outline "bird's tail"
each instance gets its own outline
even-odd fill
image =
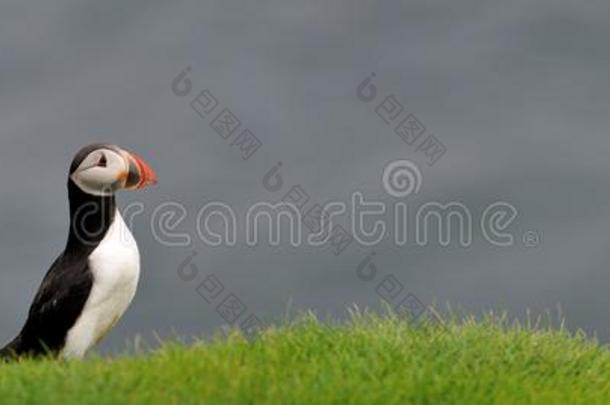
[[[17,337],[12,341],[0,350],[0,362],[6,362],[11,361],[17,359],[19,355],[19,351],[20,339]]]

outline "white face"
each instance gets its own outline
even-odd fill
[[[123,187],[129,173],[129,163],[127,159],[117,152],[109,149],[97,149],[89,154],[83,161],[71,176],[71,178],[78,187],[86,193],[98,196],[105,196],[112,195],[115,190]]]

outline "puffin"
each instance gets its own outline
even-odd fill
[[[150,165],[137,155],[112,144],[93,144],[83,148],[76,154],[69,169],[68,188],[70,223],[65,249],[52,264],[33,299],[25,324],[18,335],[0,351],[0,359],[8,361],[26,357],[48,356],[65,359],[81,359],[106,336],[124,314],[134,298],[140,275],[140,255],[137,244],[118,209],[115,194],[121,190],[139,190],[157,183],[157,177]]]

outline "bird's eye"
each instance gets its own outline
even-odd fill
[[[103,154],[102,154],[97,164],[98,167],[103,167],[103,168],[107,167],[107,159],[105,155]]]

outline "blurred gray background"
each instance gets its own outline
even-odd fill
[[[288,310],[313,309],[322,314],[342,316],[348,304],[380,308],[376,285],[391,273],[424,304],[449,302],[471,313],[502,308],[517,316],[561,307],[569,327],[595,333],[606,343],[610,338],[610,138],[610,16],[607,2],[529,1],[493,2],[465,1],[324,1],[202,2],[194,1],[7,1],[0,6],[0,258],[0,341],[6,341],[19,331],[37,286],[55,256],[63,249],[67,232],[66,172],[73,155],[82,145],[96,141],[112,141],[141,154],[155,167],[161,181],[157,189],[119,196],[122,205],[139,200],[147,210],[133,222],[143,259],[142,285],[130,311],[101,347],[104,352],[121,352],[134,337],[207,335],[227,323],[215,309],[220,302],[207,303],[195,291],[200,280],[212,273],[248,307],[246,313],[267,320],[281,319]],[[425,183],[413,202],[458,200],[469,205],[477,221],[483,208],[499,199],[513,203],[520,213],[511,230],[516,235],[516,246],[501,249],[485,243],[476,227],[473,247],[395,247],[390,240],[375,248],[380,277],[369,283],[357,278],[354,270],[373,249],[353,244],[337,257],[328,249],[257,246],[214,249],[203,245],[195,235],[195,213],[206,201],[223,200],[242,212],[255,201],[276,201],[295,184],[300,184],[315,202],[347,200],[353,190],[392,203],[379,181],[385,164],[394,159],[411,159],[421,166]],[[444,157],[430,168],[422,154],[403,142],[375,113],[376,104],[391,93],[448,148]],[[205,87],[264,143],[252,158],[243,161],[238,149],[220,136],[188,104]],[[166,247],[154,241],[149,224],[154,206],[169,200],[183,203],[190,214],[175,230],[193,235],[191,247]],[[263,174],[281,160],[285,188],[272,194],[262,186]],[[178,278],[177,267],[196,249],[200,276],[189,283]],[[356,97],[356,86],[373,71],[378,99],[368,105]],[[177,98],[170,84],[186,66],[191,66],[192,94]],[[531,229],[542,235],[540,247],[527,248],[519,236]]]

